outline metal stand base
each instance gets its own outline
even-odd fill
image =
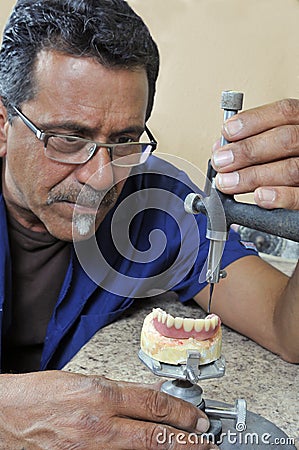
[[[209,436],[214,436],[213,441],[216,442],[220,440],[222,431],[222,423],[220,419],[210,419],[210,427],[208,431]]]
[[[221,450],[243,450],[245,449],[250,450],[254,449],[263,450],[275,449],[296,450],[295,444],[283,431],[260,415],[247,411],[246,430],[242,432],[235,431],[234,420],[230,419],[221,419],[222,427],[222,431],[220,437],[215,443],[219,446]],[[231,405],[215,401],[205,399],[206,406],[211,408],[218,407],[224,408],[231,407]],[[209,431],[207,434],[207,438],[209,438]],[[213,436],[211,439],[215,439]]]
[[[273,450],[277,449],[290,450],[296,450],[294,439],[288,436],[280,429],[260,415],[247,411],[245,399],[237,399],[234,406],[211,400],[203,399],[203,389],[196,383],[201,379],[220,377],[224,375],[225,367],[225,362],[223,356],[209,365],[199,365],[200,355],[190,351],[186,365],[173,365],[162,363],[153,359],[140,350],[139,358],[155,375],[174,378],[174,380],[169,380],[164,382],[161,387],[161,391],[173,396],[189,402],[206,412],[209,417],[211,426],[207,433],[203,435],[207,440],[218,445],[221,450]],[[193,439],[191,443],[196,443]],[[195,435],[195,439],[199,436]]]

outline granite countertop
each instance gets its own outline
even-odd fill
[[[227,327],[223,326],[223,348],[222,353],[226,360],[226,372],[223,378],[199,381],[204,391],[204,398],[232,404],[238,398],[246,398],[248,410],[261,415],[285,432],[290,438],[294,438],[299,449],[299,428],[298,424],[299,410],[299,366],[285,362],[275,355],[259,346],[247,338],[238,334]],[[138,301],[121,319],[99,331],[64,368],[64,370],[86,374],[104,375],[112,379],[150,383],[157,382],[158,377],[152,374],[138,358],[140,332],[145,315],[149,313],[153,307],[160,307],[175,316],[181,316],[199,318],[204,317],[205,313],[193,302],[183,305],[178,301],[174,301],[173,294],[169,293],[162,296]],[[289,274],[293,269],[295,261],[282,261],[276,257],[269,258],[271,263]]]

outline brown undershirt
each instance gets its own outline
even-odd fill
[[[47,232],[39,233],[25,228],[10,217],[9,222],[9,233],[12,267],[12,291],[11,314],[11,323],[3,343],[2,371],[16,373],[34,371],[39,369],[41,356],[48,323],[50,319],[62,285],[69,262],[70,250],[70,243],[58,240]]]

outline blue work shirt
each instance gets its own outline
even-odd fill
[[[41,361],[40,370],[61,369],[98,330],[117,319],[135,300],[142,301],[153,292],[176,291],[182,303],[191,299],[206,285],[204,268],[207,258],[209,243],[205,236],[207,220],[204,214],[191,215],[184,212],[184,200],[189,192],[200,192],[186,174],[170,164],[152,155],[146,163],[133,169],[114,208],[108,213],[93,238],[73,244],[69,266],[47,330]],[[8,324],[3,323],[3,311],[6,310],[5,318],[9,321],[9,311],[11,299],[11,267],[5,204],[1,194],[0,205],[1,239],[0,244],[0,326],[3,334]],[[244,256],[257,253],[252,249],[247,249],[241,242],[238,234],[230,230],[222,260],[222,268]]]

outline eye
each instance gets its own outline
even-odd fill
[[[136,139],[133,138],[128,136],[122,136],[118,138],[115,143],[121,143],[119,144],[125,143],[136,142]],[[138,142],[138,139],[137,140]]]
[[[73,136],[67,135],[65,136],[60,136],[61,140],[63,140],[67,143],[72,143],[77,140],[78,136]]]
[[[54,135],[49,137],[48,142],[48,147],[51,147],[53,150],[64,153],[74,153],[79,151],[86,146],[86,142],[80,139],[80,138],[64,135]]]

